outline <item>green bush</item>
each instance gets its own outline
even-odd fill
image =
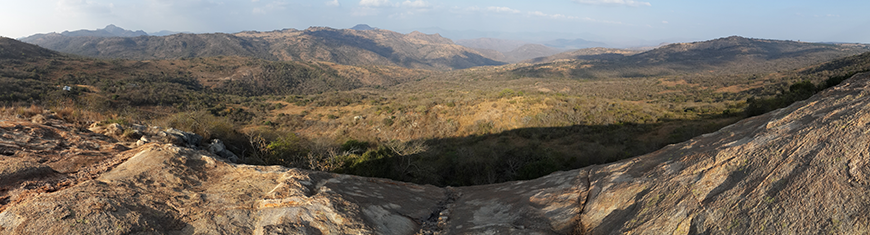
[[[388,117],[389,118],[385,118],[382,120],[382,124],[386,126],[392,126],[394,123],[393,119]]]
[[[342,167],[336,170],[335,172],[370,177],[393,178],[393,160],[396,154],[386,147],[381,146],[377,149],[371,149],[360,155],[347,155]]]
[[[522,180],[526,180],[533,179],[544,176],[553,172],[560,170],[561,167],[551,158],[545,158],[523,165],[517,173],[517,179]]]
[[[155,125],[175,128],[181,130],[198,134],[203,136],[205,140],[212,139],[220,139],[225,141],[244,139],[240,133],[235,130],[235,124],[226,117],[217,117],[206,111],[198,111],[194,112],[181,112],[165,118],[154,123]]]
[[[348,152],[354,154],[358,154],[363,152],[367,150],[368,149],[370,144],[368,142],[351,139],[342,144],[340,148],[342,152]]]
[[[298,136],[294,133],[289,133],[270,142],[266,147],[269,153],[264,160],[267,164],[276,165],[281,165],[294,167],[304,165],[301,161],[304,156],[310,151],[304,147],[303,139]]]

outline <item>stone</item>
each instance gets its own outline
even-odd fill
[[[93,124],[87,129],[92,132],[112,137],[117,138],[123,137],[124,129],[122,125],[115,123],[103,124],[98,122]]]
[[[41,114],[37,114],[31,118],[31,122],[39,124],[47,124],[47,118]]]
[[[161,137],[162,141],[164,142],[173,144],[181,146],[185,146],[187,142],[186,141],[183,136],[183,135],[174,134],[166,131],[162,131],[158,133],[158,136]]]
[[[203,139],[202,136],[194,133],[186,132],[173,128],[169,128],[162,132],[162,136],[167,136],[172,135],[172,143],[176,143],[180,145],[185,145],[188,147],[194,147],[198,146]]]
[[[143,136],[139,138],[136,143],[136,146],[141,146],[143,145],[151,142],[151,140],[145,136]]]
[[[111,124],[106,125],[105,132],[104,134],[109,136],[118,137],[122,136],[124,132],[124,127],[117,123],[109,123]]]
[[[239,157],[227,149],[221,140],[217,139],[213,139],[209,145],[208,148],[209,152],[213,154],[217,155],[233,163],[238,163],[241,161]]]

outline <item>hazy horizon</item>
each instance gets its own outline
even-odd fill
[[[744,37],[819,42],[845,42],[870,43],[870,32],[866,32],[870,21],[862,12],[870,3],[863,1],[840,1],[837,5],[818,1],[740,1],[718,2],[634,0],[562,0],[542,2],[509,1],[403,0],[327,0],[305,1],[277,0],[249,0],[228,2],[209,0],[148,0],[142,1],[68,0],[4,1],[0,16],[6,22],[16,22],[0,28],[0,36],[19,38],[41,33],[100,29],[110,24],[129,30],[141,30],[152,33],[164,30],[181,32],[208,33],[218,32],[231,33],[249,30],[268,31],[288,28],[303,29],[314,26],[349,28],[359,24],[406,33],[415,30],[427,33],[453,34],[444,36],[453,39],[472,38],[478,35],[521,40],[583,39],[611,43],[617,42],[654,43],[658,41],[705,40],[735,35]]]

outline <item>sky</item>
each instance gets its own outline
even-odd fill
[[[870,43],[870,14],[865,13],[870,7],[870,1],[862,0],[815,1],[797,0],[536,0],[532,1],[492,0],[205,0],[0,0],[0,36],[19,38],[38,33],[70,31],[82,29],[99,29],[111,24],[130,30],[143,30],[150,33],[163,30],[202,33],[222,32],[231,33],[248,30],[267,31],[289,28],[304,29],[313,26],[325,26],[335,28],[349,28],[359,24],[406,33],[416,30],[426,33],[440,33],[454,37],[473,37],[481,32],[500,32],[504,34],[485,34],[524,39],[582,38],[587,40],[606,41],[706,40],[735,35],[754,38],[808,41]]]

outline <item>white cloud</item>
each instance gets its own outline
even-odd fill
[[[359,4],[360,6],[371,7],[377,7],[390,6],[392,5],[389,0],[361,0]]]
[[[354,8],[352,12],[351,13],[352,16],[372,16],[377,15],[380,13],[379,9],[374,8],[370,7],[361,7],[359,8]]]
[[[630,0],[573,0],[574,2],[582,4],[591,5],[618,5],[635,7],[646,6],[651,6],[651,3],[647,2],[638,1]]]
[[[499,13],[503,12],[510,13],[520,13],[521,11],[509,8],[510,7],[499,7],[489,6],[491,7],[487,7],[486,10]]]
[[[527,14],[534,16],[545,17],[553,19],[579,19],[578,17],[572,16],[568,16],[561,14],[548,14],[538,11],[533,11],[535,12],[530,12]]]
[[[340,6],[340,2],[339,4],[338,0],[334,0],[330,1],[327,1],[326,4],[328,6]]]
[[[670,22],[666,21],[662,21],[663,24],[667,24]]]
[[[430,4],[422,0],[418,0],[414,1],[407,0],[401,3],[401,5],[404,7],[417,8],[426,8],[430,7]]]
[[[272,11],[276,11],[286,10],[289,3],[286,2],[274,1],[262,7],[257,7],[253,8],[252,13],[255,14],[266,14]]]
[[[617,21],[611,21],[594,19],[589,17],[583,17],[582,20],[590,22],[603,23],[611,24],[626,25],[631,25],[629,24],[625,24],[621,22]]]
[[[59,0],[56,5],[56,10],[62,14],[76,16],[86,16],[101,15],[110,14],[112,9],[115,6],[111,3],[105,4],[96,3],[92,1],[78,0]]]

